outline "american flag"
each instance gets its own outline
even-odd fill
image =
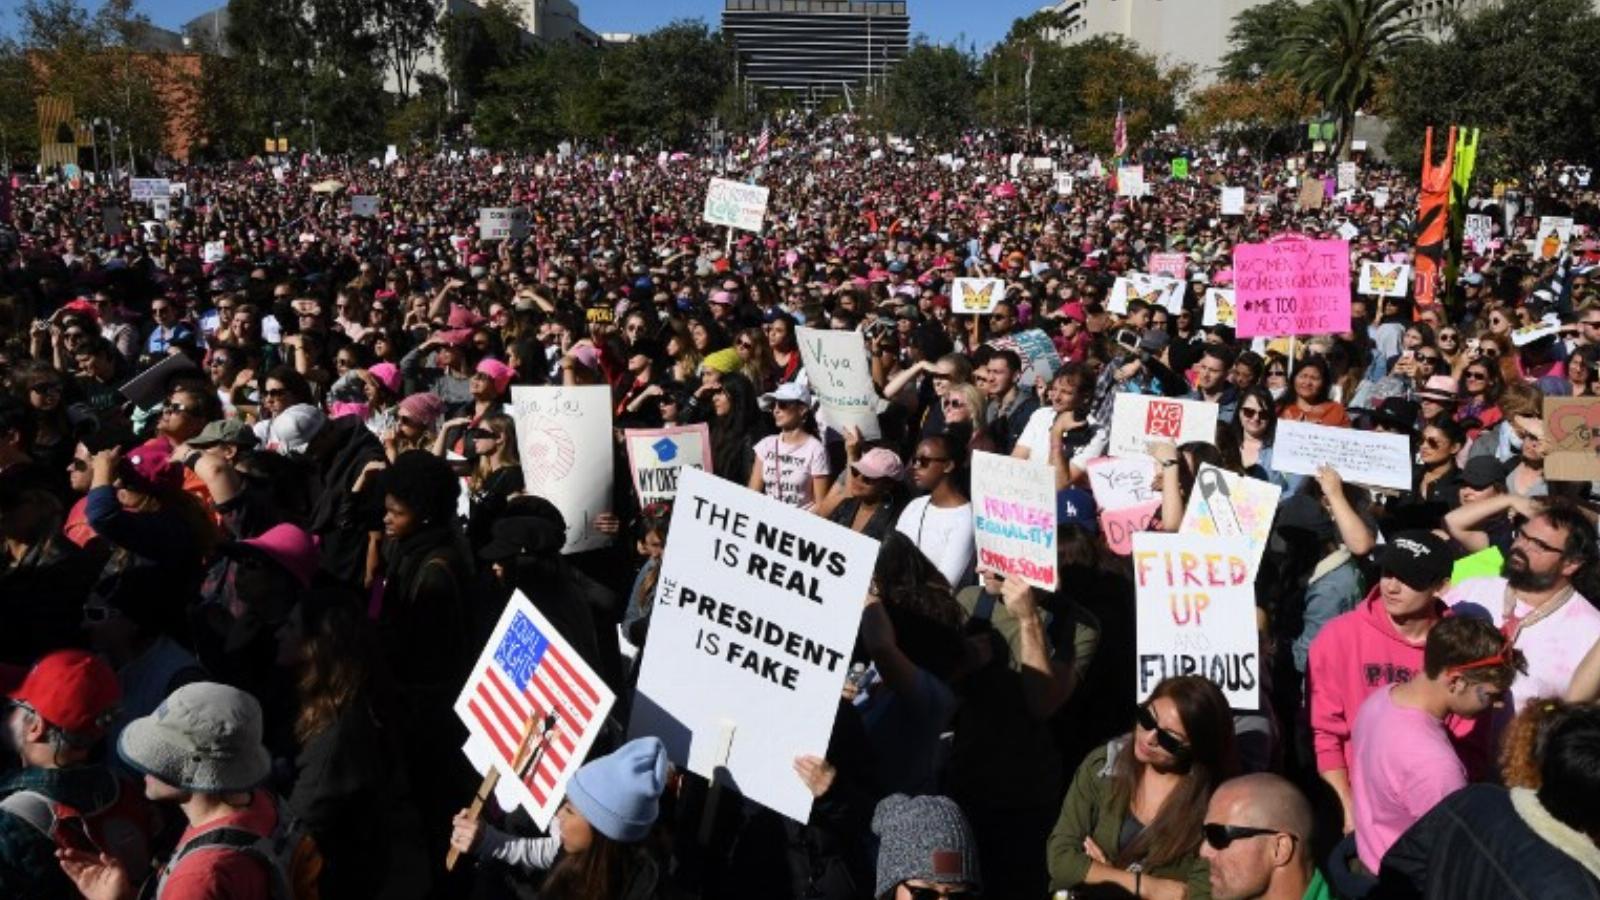
[[[1127,123],[1120,98],[1114,125],[1113,143],[1114,155],[1119,158],[1123,157],[1128,150]]]
[[[756,155],[764,159],[768,154],[770,148],[771,136],[770,124],[765,122],[756,142],[755,149]]]
[[[525,613],[516,609],[491,654],[487,654],[465,696],[470,725],[477,725],[508,769],[515,772],[517,753],[531,726],[537,751],[530,757],[531,769],[518,772],[518,777],[541,809],[561,797],[565,775],[582,763],[582,754],[610,708],[611,694],[581,660],[573,661],[557,644],[565,642],[543,630]]]

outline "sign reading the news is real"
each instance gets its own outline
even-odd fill
[[[1056,509],[1055,472],[1052,466],[1035,461],[1018,459],[977,450],[972,458],[972,501],[979,570],[1022,579],[1032,586],[1054,591],[1057,586]]]
[[[1141,531],[1132,535],[1132,559],[1136,580],[1136,699],[1143,702],[1164,678],[1185,675],[1203,676],[1217,684],[1234,710],[1254,710],[1260,706],[1260,641],[1256,627],[1254,569],[1239,542],[1224,538]]]
[[[1240,338],[1339,333],[1350,330],[1351,306],[1349,244],[1343,240],[1307,240],[1288,238],[1257,244],[1241,244],[1234,248],[1234,261],[1237,333]]]
[[[723,784],[799,822],[807,821],[814,797],[793,771],[793,759],[802,754],[825,756],[878,552],[877,541],[699,470],[683,470],[671,525],[672,538],[663,561],[629,729],[630,736],[655,735],[663,740],[674,763]]]

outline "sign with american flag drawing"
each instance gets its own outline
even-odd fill
[[[495,795],[504,809],[522,805],[541,829],[546,829],[563,799],[568,778],[582,765],[614,702],[615,695],[520,590],[511,597],[453,708],[470,732],[466,753],[481,773],[491,765],[500,772]]]

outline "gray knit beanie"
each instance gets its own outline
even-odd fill
[[[980,890],[982,885],[975,839],[968,823],[957,804],[947,797],[894,794],[883,799],[876,807],[871,829],[880,839],[874,896],[880,897],[904,881],[915,879],[936,883],[967,883]]]

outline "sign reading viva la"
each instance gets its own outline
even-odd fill
[[[712,178],[708,189],[703,210],[703,220],[708,223],[755,232],[761,232],[769,200],[769,188],[720,178]]]
[[[1217,684],[1234,710],[1259,709],[1260,645],[1256,627],[1254,570],[1240,541],[1227,538],[1141,531],[1132,535],[1132,558],[1136,579],[1136,699],[1144,702],[1163,679],[1184,675],[1204,676]]]
[[[842,433],[850,426],[859,428],[864,439],[877,440],[882,436],[876,411],[878,400],[861,334],[855,331],[821,330],[802,327],[798,331],[798,342],[803,364],[812,390],[816,392],[822,417],[827,425]]]

